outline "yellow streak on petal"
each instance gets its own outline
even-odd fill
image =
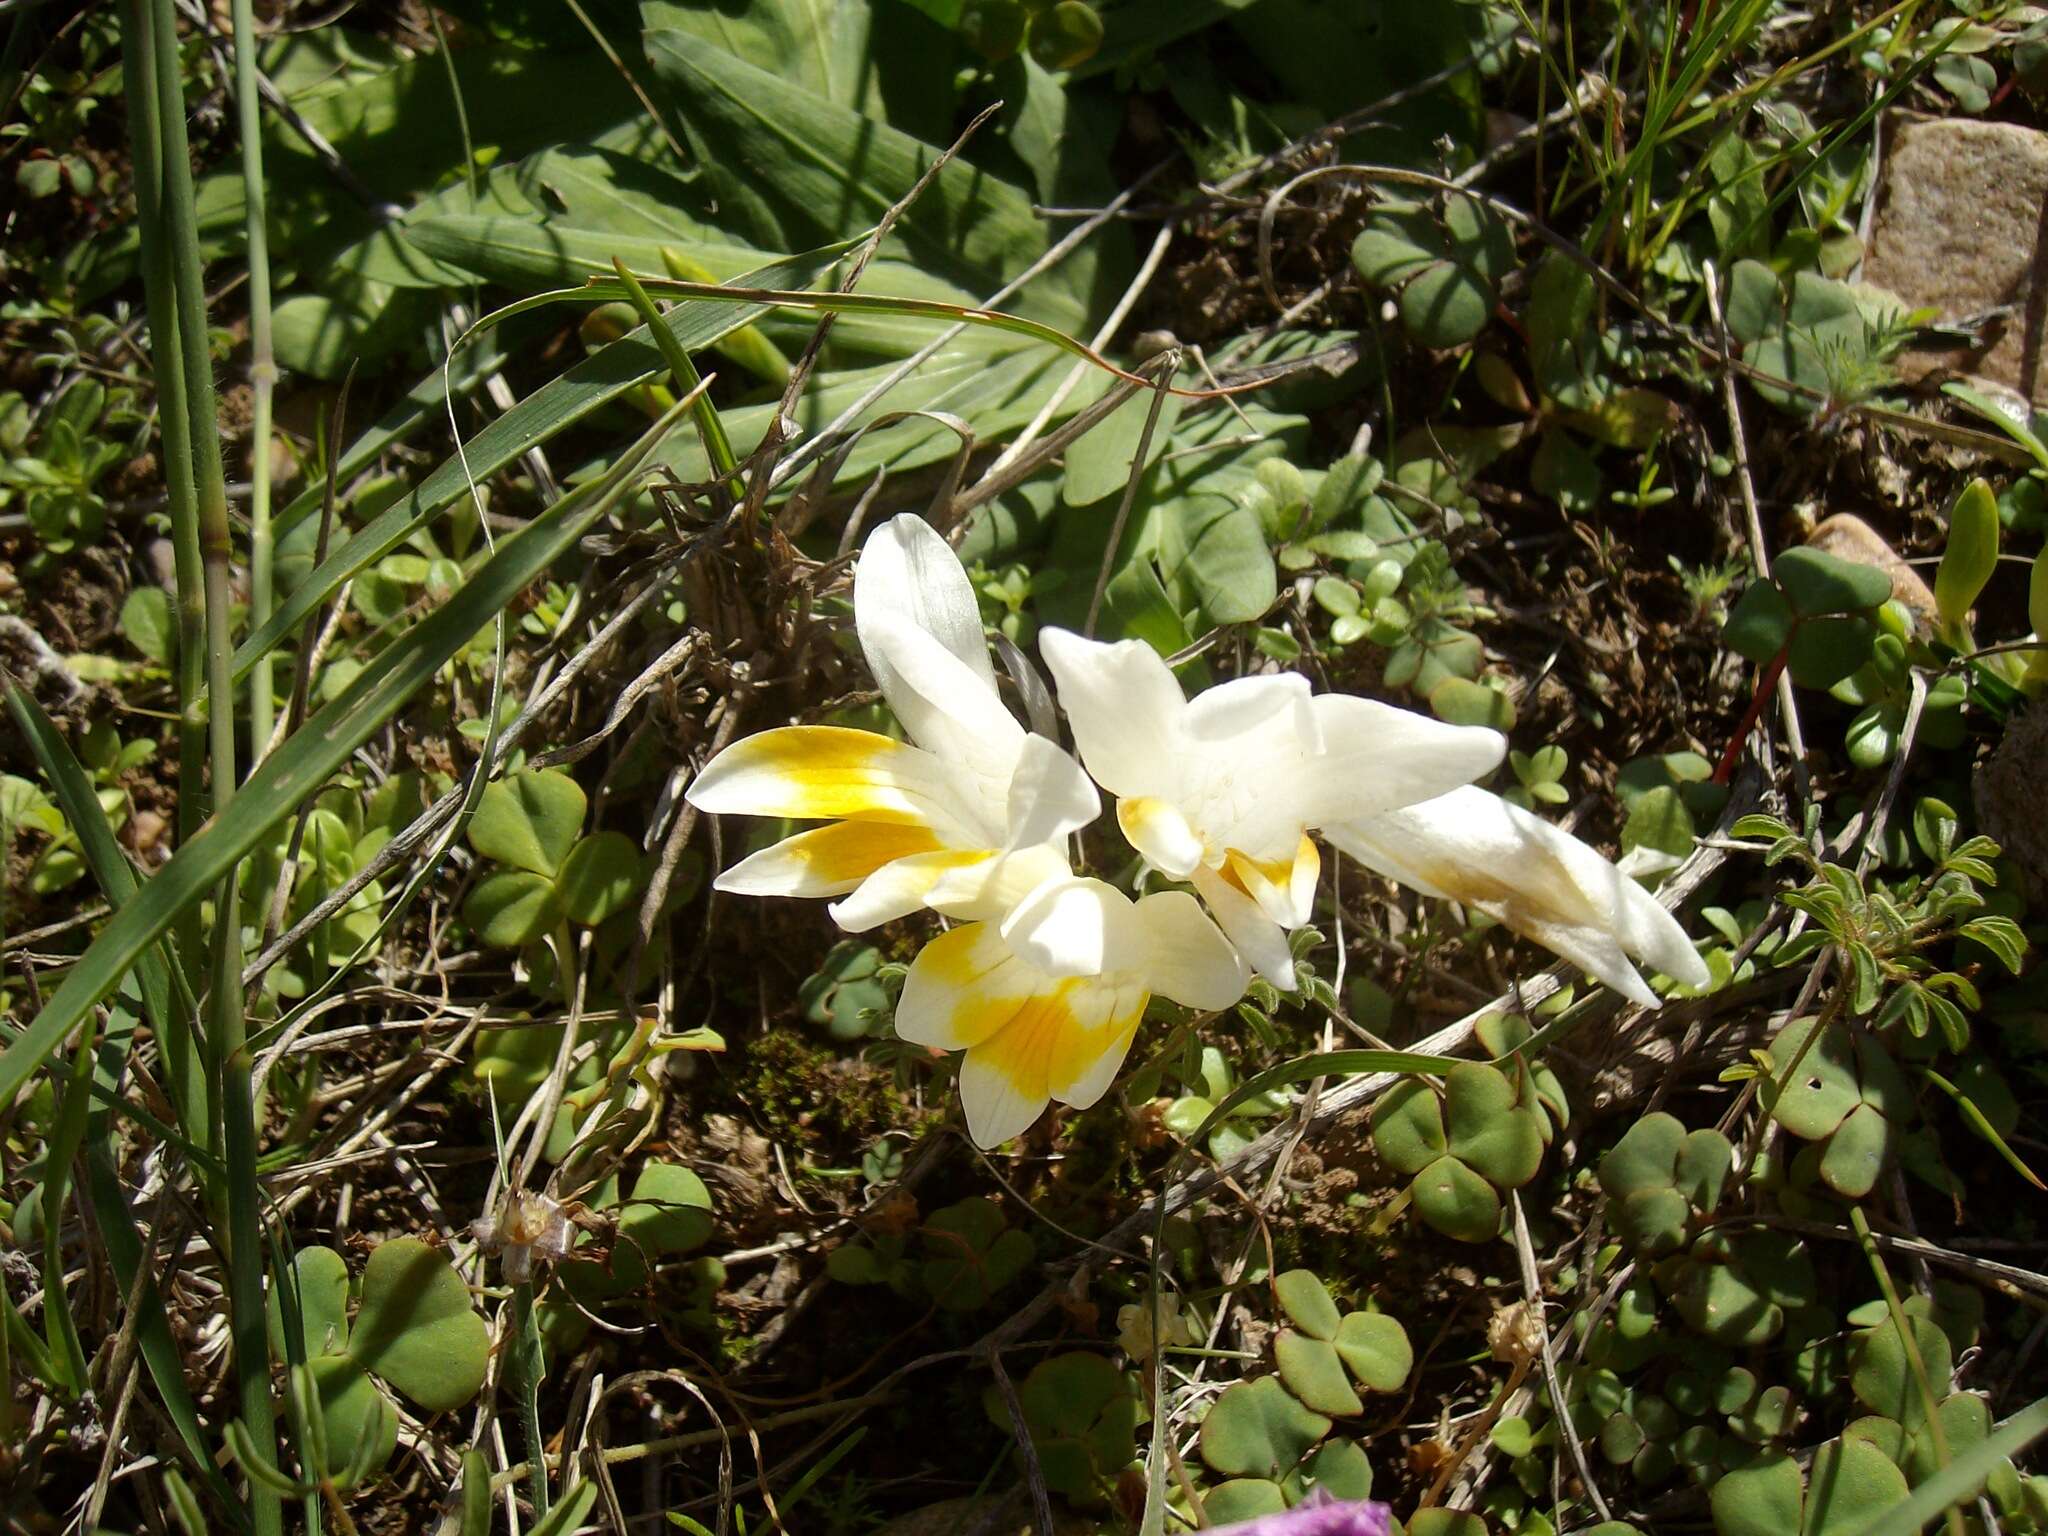
[[[820,882],[842,883],[864,879],[882,866],[903,857],[937,851],[941,845],[925,826],[862,820],[846,820],[793,837],[784,846],[787,855],[801,864],[809,876]],[[958,859],[967,863],[983,855],[963,852]]]
[[[753,813],[811,819],[848,818],[921,826],[927,818],[903,787],[899,768],[912,748],[879,733],[829,726],[795,726],[770,730],[736,743],[727,751],[728,771],[750,771],[778,781]]]

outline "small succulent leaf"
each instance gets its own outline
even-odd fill
[[[1288,1329],[1282,1329],[1274,1338],[1275,1363],[1281,1380],[1300,1402],[1318,1413],[1347,1418],[1362,1412],[1363,1406],[1346,1374],[1344,1365],[1334,1344]]]
[[[1948,535],[1933,585],[1937,611],[1950,632],[1960,632],[1967,623],[1969,612],[1995,570],[1999,559],[2000,517],[1996,498],[1986,481],[1978,478],[1965,487],[1950,508]]]
[[[468,839],[477,853],[494,862],[552,878],[560,869],[580,833],[588,804],[583,791],[569,774],[551,769],[515,773],[491,784],[482,794],[468,829]]]
[[[1758,666],[1767,665],[1786,647],[1793,633],[1795,615],[1782,593],[1771,583],[1759,580],[1750,583],[1729,613],[1723,627],[1723,640],[1737,653]]]
[[[1212,1526],[1230,1525],[1264,1516],[1282,1514],[1287,1508],[1285,1496],[1276,1481],[1258,1478],[1236,1478],[1225,1481],[1201,1495],[1203,1512]]]
[[[1380,1312],[1351,1312],[1344,1316],[1335,1341],[1336,1351],[1359,1384],[1373,1391],[1396,1392],[1405,1384],[1413,1367],[1413,1348],[1400,1321]]]
[[[1850,1386],[1857,1400],[1873,1413],[1898,1421],[1910,1431],[1927,1421],[1927,1407],[1910,1363],[1904,1339],[1890,1316],[1861,1336],[1854,1349]],[[1950,1381],[1952,1355],[1947,1335],[1929,1319],[1908,1315],[1907,1322],[1930,1381],[1939,1385]]]
[[[1274,1281],[1275,1292],[1282,1308],[1297,1327],[1309,1337],[1327,1341],[1337,1337],[1341,1313],[1320,1278],[1310,1270],[1298,1268],[1281,1273]]]
[[[453,1410],[473,1398],[483,1381],[489,1363],[490,1335],[483,1318],[476,1312],[468,1288],[443,1252],[416,1239],[400,1238],[382,1244],[371,1254],[362,1281],[362,1301],[347,1351],[352,1359],[429,1412]]]
[[[1338,1439],[1326,1443],[1313,1452],[1302,1465],[1301,1473],[1311,1488],[1321,1488],[1339,1500],[1365,1500],[1371,1496],[1373,1477],[1371,1466],[1365,1451],[1354,1440]]]
[[[1870,660],[1877,631],[1868,620],[1855,615],[1806,618],[1791,634],[1787,656],[1787,668],[1797,685],[1819,691],[1829,689],[1856,673]]]
[[[1830,1135],[1862,1098],[1852,1048],[1841,1025],[1832,1025],[1808,1048],[1808,1042],[1822,1022],[1816,1017],[1792,1020],[1781,1029],[1768,1050],[1774,1066],[1772,1077],[1764,1081],[1762,1095],[1765,1106],[1792,1133],[1810,1141]],[[1798,1062],[1781,1094],[1775,1086],[1777,1076],[1794,1060]]]
[[[700,1177],[689,1168],[662,1161],[650,1161],[635,1179],[629,1200],[619,1212],[618,1228],[621,1236],[631,1241],[649,1258],[680,1255],[698,1248],[710,1235],[713,1223],[711,1195]]]

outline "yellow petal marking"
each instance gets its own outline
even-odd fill
[[[1027,994],[991,987],[988,978],[999,969],[1010,968],[1011,954],[989,923],[968,923],[950,930],[928,942],[914,964],[956,995],[946,1037],[959,1043],[955,1048],[974,1048],[1005,1027],[1029,998]]]
[[[1105,989],[1098,980],[1064,978],[1022,1002],[1005,1024],[976,1049],[977,1058],[1001,1074],[1020,1097],[1042,1101],[1086,1078],[1105,1053],[1128,1041],[1149,995],[1137,992],[1134,1008],[1084,1022],[1076,1006],[1099,999]],[[1089,999],[1085,992],[1098,993],[1098,999]]]
[[[769,730],[735,743],[719,759],[728,776],[746,772],[770,780],[747,813],[811,819],[847,818],[919,826],[928,822],[917,795],[907,792],[904,784],[914,748],[877,733],[831,726],[794,726]]]
[[[796,835],[780,845],[781,851],[801,865],[806,875],[821,883],[843,884],[860,881],[884,865],[907,856],[935,852],[941,847],[935,836],[923,825],[861,820],[847,820]],[[986,855],[964,851],[956,856],[959,863],[971,862]]]

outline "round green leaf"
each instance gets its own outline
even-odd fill
[[[1426,347],[1449,348],[1471,340],[1485,328],[1494,303],[1492,289],[1478,273],[1445,260],[1425,267],[1403,287],[1399,303],[1402,321],[1409,334]]]
[[[1800,1529],[1805,1496],[1799,1467],[1789,1456],[1771,1455],[1748,1467],[1728,1472],[1714,1486],[1709,1497],[1716,1536],[1791,1536]]]
[[[295,1252],[291,1268],[304,1357],[309,1361],[323,1355],[344,1353],[348,1339],[348,1276],[345,1261],[333,1249],[311,1245]],[[268,1300],[271,1344],[280,1357],[287,1358],[284,1300],[274,1285]]]
[[[1274,1289],[1281,1306],[1288,1316],[1303,1333],[1314,1339],[1331,1340],[1337,1336],[1341,1320],[1340,1312],[1320,1278],[1310,1270],[1298,1268],[1284,1272],[1274,1279]]]
[[[1384,1392],[1395,1392],[1405,1384],[1413,1365],[1413,1348],[1399,1320],[1381,1313],[1354,1312],[1344,1315],[1334,1346],[1355,1379],[1369,1389]]]
[[[1820,1163],[1820,1177],[1837,1193],[1856,1200],[1870,1193],[1884,1167],[1892,1146],[1893,1132],[1889,1120],[1868,1104],[1858,1104],[1830,1137]]]
[[[1289,1473],[1330,1429],[1331,1420],[1308,1409],[1287,1391],[1277,1376],[1262,1376],[1231,1385],[1212,1405],[1200,1428],[1199,1443],[1202,1457],[1212,1471],[1225,1475],[1277,1479]]]
[[[327,1475],[338,1479],[359,1459],[364,1441],[373,1442],[366,1461],[366,1475],[373,1475],[387,1463],[395,1450],[398,1424],[393,1404],[354,1360],[338,1354],[309,1359],[306,1368],[319,1403],[326,1437]]]
[[[691,1252],[709,1238],[713,1224],[711,1195],[699,1176],[689,1168],[667,1162],[649,1161],[634,1181],[630,1200],[620,1211],[619,1230],[652,1259]]]
[[[1860,669],[1871,657],[1877,631],[1869,621],[1856,615],[1805,619],[1792,634],[1787,661],[1787,668],[1798,685],[1818,690],[1831,688]]]
[[[1772,562],[1771,573],[1795,612],[1802,617],[1863,612],[1889,599],[1892,589],[1890,574],[1874,566],[1844,560],[1811,547],[1798,546],[1780,553]]]
[[[1793,611],[1777,588],[1767,581],[1754,581],[1747,587],[1730,612],[1723,627],[1723,640],[1738,654],[1758,665],[1768,664],[1786,645],[1791,635],[1794,619]]]
[[[1820,1021],[1811,1017],[1790,1021],[1774,1039],[1768,1051],[1774,1063],[1773,1077],[1765,1082],[1763,1097],[1765,1105],[1790,1132],[1811,1141],[1830,1135],[1862,1098],[1852,1050],[1845,1030],[1832,1025],[1809,1049],[1804,1047]],[[1782,1093],[1776,1093],[1771,1085],[1793,1059],[1799,1061]]]
[[[468,839],[476,852],[492,861],[552,878],[560,869],[580,833],[588,804],[584,793],[570,775],[553,769],[515,773],[486,787],[468,829]]]
[[[1412,1188],[1414,1202],[1420,1215],[1432,1228],[1456,1240],[1475,1243],[1490,1241],[1498,1232],[1502,1207],[1493,1186],[1453,1156],[1441,1157],[1415,1177]]]
[[[1302,1475],[1311,1487],[1321,1487],[1334,1497],[1344,1500],[1363,1500],[1370,1497],[1373,1483],[1372,1469],[1365,1452],[1354,1440],[1340,1439],[1323,1444],[1304,1463],[1301,1469]]]
[[[554,883],[545,876],[521,869],[499,869],[485,875],[472,889],[463,906],[463,915],[481,943],[490,948],[520,948],[544,936],[556,926],[560,914]]]
[[[640,851],[630,838],[616,831],[603,831],[578,841],[566,857],[556,881],[557,898],[563,911],[575,922],[592,928],[634,903],[643,885]]]
[[[1396,1173],[1417,1174],[1444,1154],[1448,1147],[1436,1092],[1425,1082],[1409,1077],[1395,1084],[1381,1097],[1372,1114],[1370,1124],[1374,1146],[1380,1156]]]
[[[1809,1470],[1807,1502],[1799,1536],[1851,1536],[1906,1499],[1909,1491],[1904,1474],[1878,1447],[1864,1440],[1844,1438],[1828,1442],[1816,1453]]]
[[[1275,1364],[1283,1383],[1305,1406],[1317,1412],[1335,1416],[1351,1416],[1361,1412],[1363,1406],[1349,1380],[1337,1349],[1330,1343],[1284,1328],[1274,1338]]]
[[[1520,1104],[1517,1087],[1506,1075],[1490,1065],[1468,1062],[1452,1067],[1446,1075],[1446,1119],[1449,1152],[1502,1189],[1521,1186],[1534,1176],[1540,1165],[1543,1146],[1540,1120],[1532,1107]]]
[[[1030,51],[1034,60],[1043,68],[1050,71],[1070,70],[1089,60],[1100,47],[1104,36],[1104,24],[1095,9],[1081,0],[1062,0],[1033,19],[1030,30]]]
[[[1277,1483],[1267,1479],[1239,1478],[1226,1481],[1202,1494],[1203,1511],[1212,1526],[1229,1525],[1263,1516],[1281,1514],[1286,1508],[1285,1496]]]
[[[362,1302],[348,1349],[350,1357],[428,1411],[449,1411],[471,1400],[483,1382],[489,1360],[489,1332],[482,1317],[475,1311],[468,1288],[442,1251],[415,1239],[401,1238],[383,1244],[373,1252],[363,1275]]]
[[[142,586],[131,590],[120,609],[118,624],[121,634],[142,655],[160,664],[168,664],[175,654],[177,631],[168,594],[157,586]]]

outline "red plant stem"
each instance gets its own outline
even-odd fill
[[[1729,741],[1714,772],[1713,782],[1718,785],[1729,784],[1744,747],[1758,723],[1766,702],[1775,690],[1780,675],[1786,664],[1789,648],[1782,648],[1761,671],[1755,691],[1736,732]]]

